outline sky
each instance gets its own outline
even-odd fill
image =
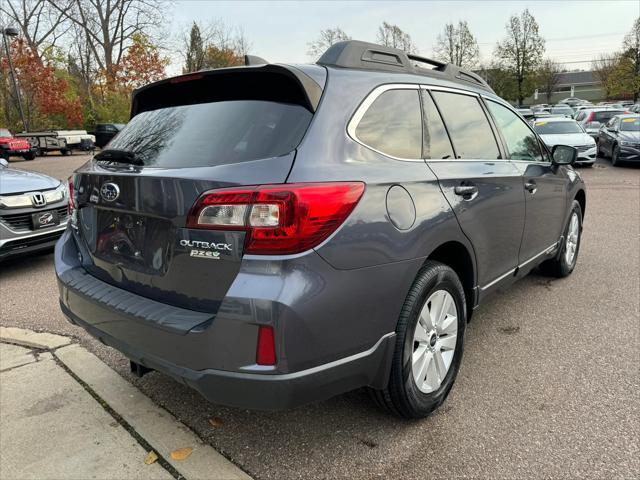
[[[429,56],[433,54],[433,46],[446,23],[465,19],[478,41],[482,60],[489,61],[497,41],[505,36],[505,25],[509,17],[528,8],[538,22],[541,34],[546,40],[546,56],[564,64],[567,69],[590,69],[591,60],[602,54],[610,54],[619,49],[625,34],[629,32],[635,19],[640,15],[640,0],[553,1],[549,0],[521,1],[330,1],[240,1],[174,0],[171,12],[170,37],[176,38],[189,27],[194,20],[205,23],[217,20],[229,27],[242,28],[251,45],[250,53],[264,58],[272,63],[308,63],[313,60],[307,55],[308,43],[316,38],[322,29],[338,26],[355,39],[375,42],[378,26],[384,21],[397,25],[412,36],[420,55]],[[181,59],[174,53],[168,73],[175,74],[180,73]]]

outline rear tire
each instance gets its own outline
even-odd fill
[[[543,274],[559,278],[565,277],[571,274],[574,269],[577,262],[581,242],[582,224],[582,212],[581,207],[578,201],[574,200],[572,206],[564,233],[562,244],[555,258],[547,260],[541,264],[539,268]],[[577,221],[577,231],[575,225]]]
[[[467,315],[464,289],[456,273],[449,267],[438,262],[427,261],[418,274],[402,308],[396,329],[396,343],[388,385],[384,390],[369,390],[377,404],[389,412],[405,418],[421,418],[429,415],[444,402],[454,383],[462,358]]]
[[[22,157],[26,160],[30,161],[35,159],[35,153],[31,152],[26,154]]]

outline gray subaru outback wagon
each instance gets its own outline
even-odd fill
[[[584,184],[573,166],[576,149],[561,145],[549,150],[527,123],[478,76],[450,65],[369,43],[350,41],[332,45],[315,65],[268,64],[257,57],[246,57],[247,66],[204,71],[162,80],[134,92],[131,120],[109,146],[70,177],[70,225],[56,247],[55,262],[62,311],[71,321],[128,357],[135,374],[158,370],[199,391],[212,402],[255,409],[281,409],[323,399],[366,385],[379,405],[402,417],[423,417],[439,406],[449,393],[461,363],[466,325],[472,313],[492,292],[504,288],[538,266],[552,276],[569,276],[577,261],[586,198]]]

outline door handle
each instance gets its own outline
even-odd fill
[[[531,180],[530,180],[526,182],[525,182],[524,186],[526,190],[528,190],[531,194],[535,194],[537,189],[537,185],[535,181]]]
[[[462,196],[464,200],[471,200],[475,198],[478,194],[478,190],[477,186],[471,185],[462,185],[454,187],[454,193],[457,195]]]

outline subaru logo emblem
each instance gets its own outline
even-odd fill
[[[103,184],[100,191],[101,196],[105,201],[112,202],[116,200],[119,196],[120,192],[119,186],[114,183],[109,182]]]
[[[34,206],[39,207],[46,205],[46,200],[45,196],[41,193],[40,192],[36,192],[31,195],[32,202]]]

